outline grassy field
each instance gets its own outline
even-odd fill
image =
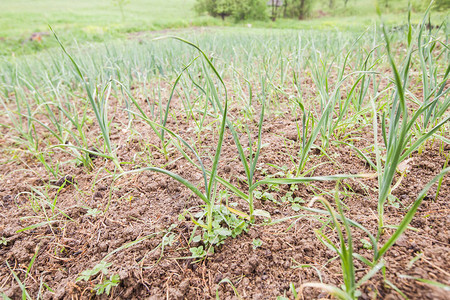
[[[134,27],[152,29],[152,26],[169,26],[178,22],[190,23],[196,16],[193,9],[194,0],[170,0],[166,1],[154,0],[150,1],[140,0],[130,1],[124,5],[124,13],[123,18],[119,8],[114,1],[106,0],[92,1],[40,0],[36,1],[18,0],[7,0],[0,3],[1,15],[1,36],[12,37],[33,32],[49,30],[47,24],[59,29],[83,30],[89,33],[125,30],[130,30]]]
[[[198,17],[193,10],[194,0],[172,0],[166,1],[154,0],[150,1],[140,0],[134,0],[125,5],[123,18],[119,7],[113,1],[105,0],[93,1],[83,0],[77,1],[53,0],[39,0],[35,1],[19,0],[4,0],[0,4],[0,54],[11,54],[11,52],[24,53],[31,53],[36,50],[56,46],[53,37],[43,36],[44,41],[40,43],[33,43],[28,40],[34,32],[49,32],[48,24],[61,33],[62,40],[72,42],[75,38],[78,42],[93,41],[103,41],[124,36],[125,33],[132,32],[158,30],[168,28],[174,28],[215,24],[214,19],[203,17]]]
[[[122,16],[114,7],[95,21],[75,18],[70,9],[56,28],[63,44],[53,38],[51,51],[38,51],[29,55],[5,56],[0,62],[0,256],[0,295],[4,299],[112,298],[117,299],[317,299],[332,296],[339,299],[446,299],[450,283],[449,237],[450,151],[450,58],[448,25],[427,28],[428,15],[397,17],[396,26],[381,27],[369,17],[365,28],[355,25],[365,17],[346,16],[355,26],[330,17],[327,22],[309,21],[304,29],[250,28],[246,26],[193,28],[175,32],[181,37],[154,39],[166,32],[143,33],[126,40],[101,35],[105,42],[73,44],[63,34],[105,24]],[[44,30],[38,19],[29,19],[33,31]],[[13,28],[4,34],[25,33],[28,26]],[[290,26],[291,19],[270,26]],[[48,12],[48,18],[57,19],[59,14]],[[442,22],[442,15],[438,15],[431,24]],[[134,6],[130,4],[125,13],[126,19]],[[133,26],[117,25],[127,32]],[[144,19],[144,12],[135,12]]]
[[[130,33],[155,31],[165,29],[188,28],[194,26],[220,26],[247,27],[248,21],[237,23],[230,19],[224,21],[206,16],[199,16],[195,13],[193,7],[196,0],[171,0],[167,1],[153,0],[149,1],[139,0],[131,0],[124,5],[123,16],[119,7],[111,0],[90,1],[86,0],[70,1],[59,0],[55,1],[49,0],[3,0],[0,4],[0,55],[5,56],[28,54],[57,46],[55,39],[50,35],[48,25],[52,26],[60,35],[65,44],[110,41],[116,39],[127,38]],[[262,21],[250,22],[255,27],[310,29],[334,29],[360,31],[378,21],[376,10],[375,1],[369,0],[349,1],[345,8],[344,2],[338,1],[333,9],[329,9],[326,3],[316,2],[310,19],[302,21],[294,19],[286,19],[278,18],[276,22]],[[393,1],[388,10],[381,4],[385,17],[385,22],[390,25],[397,25],[405,22],[398,18],[398,14],[404,14],[407,10],[407,1]],[[413,23],[419,23],[424,8],[416,5],[412,17]],[[438,25],[447,17],[445,13],[433,12],[433,18]],[[34,33],[45,33],[37,40],[30,40]]]

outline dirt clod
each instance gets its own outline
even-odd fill
[[[64,186],[62,185],[68,186],[75,183],[75,179],[74,177],[70,175],[67,175],[63,177],[57,180],[57,181],[53,184],[59,187]]]

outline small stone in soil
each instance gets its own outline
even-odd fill
[[[93,160],[98,156],[92,153],[88,153],[89,158],[92,160]],[[100,151],[94,147],[91,147],[87,150],[94,152],[96,152],[100,153]]]
[[[101,192],[99,191],[98,191],[94,193],[93,197],[94,199],[97,198],[103,198],[103,196]]]
[[[293,141],[298,141],[298,139],[299,137],[297,132],[295,131],[290,132],[286,133],[286,138]]]
[[[2,197],[2,199],[4,203],[8,203],[8,202],[12,201],[13,197],[10,195],[6,195]]]
[[[215,277],[214,281],[217,285],[223,278],[222,274],[217,274]]]
[[[75,178],[74,177],[70,175],[66,175],[55,182],[55,185],[60,187],[64,185],[62,184],[66,184],[66,186],[73,184],[75,182]]]
[[[281,245],[278,240],[276,240],[273,242],[272,249],[272,250],[277,251],[279,251],[281,249]]]

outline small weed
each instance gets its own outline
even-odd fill
[[[80,276],[76,279],[76,283],[77,282],[82,280],[87,281],[92,277],[95,276],[100,272],[107,276],[108,272],[108,266],[109,268],[112,264],[113,263],[108,263],[105,261],[101,261],[100,263],[96,265],[93,269],[83,271]]]
[[[96,217],[103,212],[95,208],[87,208],[87,211],[86,216],[91,216]]]
[[[203,248],[203,246],[198,246],[200,247],[192,247],[189,249],[192,254],[192,257],[195,258],[200,258],[205,257],[207,253],[206,252]]]
[[[299,203],[301,203],[306,202],[300,197],[293,197],[293,193],[292,191],[288,191],[283,197],[281,197],[282,202]]]
[[[9,242],[6,238],[2,236],[0,240],[0,245],[2,245],[7,246],[8,242]]]
[[[253,247],[254,250],[262,246],[263,243],[261,239],[257,238],[258,239],[253,239],[252,243]]]
[[[369,249],[369,250],[373,249],[373,247],[371,243],[366,239],[360,239],[360,240],[363,245],[364,250],[365,249]]]
[[[107,295],[109,295],[112,287],[118,286],[120,281],[120,278],[118,274],[114,274],[108,279],[106,279],[102,282],[98,284],[94,287],[94,291],[95,290],[97,295],[100,295],[106,292]]]
[[[80,276],[76,280],[76,282],[81,281],[89,281],[93,277],[100,273],[105,276],[108,274],[108,269],[112,264],[105,261],[102,261],[96,265],[93,269],[83,271]],[[102,276],[103,280],[101,280],[94,288],[94,292],[95,290],[97,295],[100,295],[106,292],[107,295],[109,295],[111,288],[117,286],[119,283],[120,279],[118,274],[113,274],[107,279]]]
[[[259,200],[270,201],[274,202],[275,203],[279,204],[279,203],[272,194],[268,192],[254,191],[254,198]]]
[[[193,242],[198,242],[202,241],[206,245],[219,245],[223,243],[226,238],[230,237],[235,238],[243,232],[248,232],[248,224],[247,220],[243,219],[230,211],[232,208],[227,207],[223,205],[214,205],[212,213],[213,211],[212,231],[203,230],[203,235],[198,235],[193,238]],[[198,220],[193,222],[203,228],[204,223],[203,220],[205,213],[202,211],[193,216]],[[193,220],[195,219],[191,217]]]
[[[390,193],[387,197],[387,204],[393,207],[398,209],[399,207],[400,209],[400,202],[398,198],[391,194]]]

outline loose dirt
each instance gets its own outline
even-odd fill
[[[329,224],[321,222],[305,211],[296,211],[284,196],[290,192],[306,206],[315,195],[335,189],[335,182],[315,182],[294,187],[280,186],[275,190],[263,185],[262,191],[270,192],[275,201],[256,199],[256,208],[268,211],[272,218],[272,224],[260,218],[244,233],[235,238],[229,238],[202,261],[192,260],[189,248],[201,244],[189,242],[195,225],[187,218],[183,220],[178,216],[191,207],[194,214],[202,203],[184,186],[164,175],[150,172],[128,175],[113,182],[108,170],[115,169],[110,161],[97,156],[93,159],[94,167],[91,171],[76,165],[68,153],[55,148],[48,159],[50,163],[60,162],[59,178],[50,177],[44,167],[19,144],[14,141],[14,133],[3,128],[1,137],[0,202],[0,290],[13,299],[19,299],[23,293],[14,275],[18,276],[32,298],[65,299],[109,298],[114,299],[213,299],[218,295],[220,299],[237,299],[233,285],[242,299],[274,299],[280,295],[292,299],[291,282],[297,289],[306,282],[321,282],[338,286],[342,283],[342,272],[337,254],[319,242],[314,230],[322,228],[332,242],[337,242],[337,234]],[[450,284],[450,213],[450,181],[446,175],[436,200],[436,185],[431,188],[406,232],[386,254],[386,278],[410,299],[449,299],[444,290],[399,275],[407,275]],[[198,185],[202,183],[201,173],[187,162],[173,146],[168,161],[151,145],[161,145],[149,126],[135,120],[131,131],[127,131],[128,115],[117,110],[111,134],[120,162],[127,162],[123,169],[130,170],[151,164],[167,168]],[[428,143],[412,156],[407,175],[393,192],[396,199],[385,207],[385,224],[398,225],[424,185],[442,170],[448,149],[444,150],[436,143]],[[276,166],[295,171],[300,143],[297,137],[296,119],[269,112],[264,123],[262,144],[266,144],[260,156],[257,180],[281,171]],[[346,179],[339,186],[346,215],[375,234],[377,227],[377,179]],[[367,173],[374,172],[350,147],[331,143],[324,156],[319,149],[313,149],[305,170],[318,166],[308,176]],[[193,121],[181,112],[182,102],[177,98],[172,105],[173,116],[167,125],[188,141],[196,141],[206,166],[211,164],[217,138],[215,124],[197,135]],[[244,173],[229,131],[225,138],[218,174],[245,191]],[[399,292],[388,285],[380,272],[361,287],[361,299],[402,299]],[[111,289],[110,296],[95,296],[94,285],[113,274],[119,274],[121,284]],[[361,149],[371,144],[373,139],[369,122],[347,130],[362,139],[354,145]],[[96,275],[86,282],[75,280],[84,271],[92,268],[103,259],[110,263],[107,275]],[[373,251],[365,248],[361,240],[367,236],[355,229],[353,233],[355,251],[370,259]],[[307,287],[303,292],[304,299],[330,298],[327,293]],[[355,260],[357,280],[367,273],[368,267]],[[99,132],[94,123],[88,129],[88,140],[96,142]],[[230,195],[228,201],[237,204],[236,208],[246,211],[245,202]],[[240,119],[241,110],[232,106],[229,112],[234,120]],[[385,240],[394,232],[394,228],[386,228]],[[118,107],[123,103],[113,101],[110,105]],[[324,209],[317,201],[312,207]],[[259,239],[262,243],[257,248],[253,243]],[[249,127],[256,134],[256,123]],[[103,150],[100,141],[94,147]],[[241,137],[244,143],[247,138],[245,132]],[[331,203],[335,200],[324,194]]]

